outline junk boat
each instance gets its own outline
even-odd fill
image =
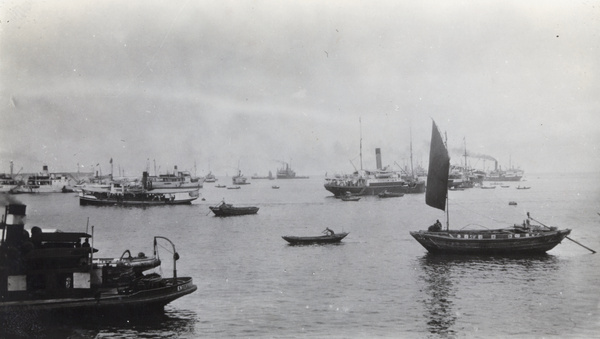
[[[44,231],[35,225],[29,233],[24,227],[26,205],[13,203],[5,207],[5,212],[0,225],[2,230],[0,244],[0,314],[4,317],[25,316],[49,314],[119,314],[124,313],[129,315],[144,314],[151,312],[162,312],[165,305],[196,290],[191,277],[177,277],[176,262],[179,258],[174,245],[169,239],[161,236],[154,236],[154,255],[148,258],[142,253],[133,258],[128,250],[118,259],[110,259],[94,258],[93,236],[87,233],[77,232]],[[170,243],[172,249],[173,273],[171,278],[164,278],[156,273],[144,273],[161,265],[158,249],[165,246],[164,242]]]
[[[410,233],[417,241],[431,253],[476,254],[540,254],[550,250],[567,238],[571,231],[570,229],[559,230],[555,227],[550,227],[543,225],[531,225],[529,219],[533,220],[527,213],[528,218],[520,225],[499,229],[469,230],[449,230],[448,217],[446,221],[446,230],[443,229],[442,224],[438,221],[427,229]],[[448,151],[435,122],[433,122],[430,150],[429,167],[427,179],[426,204],[430,206],[447,212],[448,181],[450,161]]]
[[[82,187],[82,192],[79,193],[80,205],[110,205],[133,206],[169,205],[190,204],[199,197],[199,188],[178,188],[168,189],[162,188],[154,189],[148,178],[147,172],[143,172],[142,183],[142,187],[127,187],[124,183],[112,182],[109,190],[101,188],[97,189]]]

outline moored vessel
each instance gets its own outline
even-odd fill
[[[149,183],[147,172],[143,172],[142,183],[142,187],[129,187],[123,183],[115,182],[111,183],[109,190],[103,189],[83,188],[79,195],[80,205],[108,205],[131,206],[173,205],[186,204],[190,204],[199,197],[199,188],[189,188],[167,189],[165,188],[153,189]]]
[[[544,225],[531,225],[528,212],[528,218],[522,224],[499,229],[468,230],[464,229],[458,230],[450,230],[448,219],[446,221],[446,230],[443,229],[442,224],[438,221],[427,229],[410,233],[417,241],[431,253],[476,254],[534,254],[545,253],[557,245],[571,233],[570,229],[560,230],[554,227],[548,227]],[[427,205],[447,212],[448,183],[450,160],[447,149],[435,122],[433,122],[427,183],[426,200]]]
[[[147,257],[142,253],[133,258],[94,258],[93,233],[76,232],[46,231],[34,225],[28,232],[24,223],[26,206],[19,203],[11,203],[6,206],[1,225],[0,260],[0,314],[4,317],[23,317],[30,320],[36,315],[73,314],[146,314],[153,311],[161,312],[166,304],[196,290],[191,277],[177,277],[176,262],[179,258],[174,245],[169,239],[161,236],[154,236],[154,253],[152,257]],[[165,278],[157,273],[148,270],[160,267],[159,248],[158,243],[168,242],[172,246],[173,274],[172,278]]]

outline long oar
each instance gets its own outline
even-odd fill
[[[593,254],[597,252],[596,251],[574,240],[567,236],[566,237],[566,238],[579,245],[592,252]],[[527,214],[528,218],[532,220],[537,222],[543,226],[549,229],[551,228],[549,227],[537,220],[531,217],[530,216],[529,212],[527,212]]]

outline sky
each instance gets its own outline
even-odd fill
[[[165,172],[177,167],[203,176],[209,171],[222,176],[237,173],[266,175],[288,161],[299,175],[352,172],[356,168],[365,168],[375,168],[375,148],[381,148],[383,164],[398,167],[412,164],[427,167],[432,120],[445,132],[453,164],[462,164],[466,148],[470,167],[493,169],[495,159],[502,168],[519,167],[526,173],[600,171],[600,3],[593,1],[329,1],[142,1],[23,1],[1,0],[0,13],[0,172],[9,173],[12,160],[15,172],[39,172],[45,164],[51,172],[110,172],[112,158],[114,174],[139,175],[145,170]]]

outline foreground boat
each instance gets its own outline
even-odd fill
[[[217,206],[209,206],[209,208],[215,215],[220,217],[233,216],[256,214],[260,208],[256,207],[235,207],[231,204],[228,204],[223,201]]]
[[[176,262],[179,258],[174,245],[169,239],[159,236],[154,236],[154,256],[148,259],[142,252],[136,257],[127,257],[104,259],[94,259],[94,253],[98,251],[88,245],[93,235],[77,232],[43,231],[34,225],[29,233],[24,227],[26,205],[10,203],[5,209],[5,213],[1,227],[3,231],[0,246],[0,305],[0,315],[14,317],[19,315],[29,319],[33,315],[70,313],[75,314],[115,314],[125,313],[131,315],[162,311],[165,305],[196,290],[191,277],[177,277]],[[173,256],[173,276],[165,279],[156,273],[143,273],[160,265],[158,241],[171,243]]]
[[[283,239],[287,241],[291,245],[300,245],[321,244],[338,243],[350,233],[333,233],[329,232],[331,233],[320,236],[282,236]]]
[[[147,172],[143,172],[142,187],[128,187],[123,183],[119,183],[115,182],[111,183],[109,191],[103,188],[97,189],[82,187],[82,191],[79,193],[80,205],[127,206],[177,205],[184,204],[190,204],[199,197],[199,188],[155,189],[150,188]]]
[[[501,229],[469,230],[449,230],[448,220],[444,231],[440,222],[429,227],[429,229],[410,233],[417,241],[431,253],[482,254],[528,254],[543,253],[553,248],[571,233],[570,229],[559,230],[554,227],[548,227],[544,225],[530,225],[529,213],[528,218],[523,224]],[[448,188],[448,172],[450,160],[446,146],[443,141],[435,123],[433,122],[426,196],[426,204],[435,208],[446,211]]]

